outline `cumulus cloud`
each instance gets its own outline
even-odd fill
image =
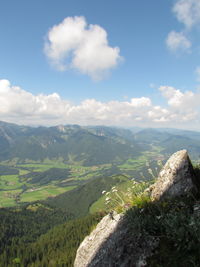
[[[181,32],[171,31],[168,35],[166,42],[167,47],[172,51],[188,51],[192,44],[188,37],[188,34],[192,31],[193,27],[200,24],[200,1],[198,0],[176,0],[172,10],[176,17],[178,21],[184,24],[184,28]]]
[[[178,0],[175,4],[173,8],[173,12],[174,12],[178,20],[185,25],[186,28],[189,29],[200,22],[200,1],[198,0]]]
[[[13,86],[8,80],[0,80],[0,120],[21,124],[34,125],[48,125],[69,124],[92,125],[102,125],[156,127],[170,127],[195,128],[194,125],[199,125],[199,118],[200,112],[199,107],[200,97],[200,93],[195,93],[191,91],[181,92],[181,90],[168,86],[161,86],[159,89],[166,103],[162,106],[154,105],[151,99],[147,97],[132,98],[128,101],[114,101],[102,102],[95,99],[85,99],[80,104],[76,105],[62,98],[56,93],[46,95],[42,94],[36,95],[26,91],[17,86]]]
[[[172,115],[173,113],[174,118],[177,118],[177,121],[180,120],[179,123],[186,121],[189,123],[190,119],[192,124],[196,124],[198,120],[198,124],[199,122],[200,108],[199,109],[200,95],[199,91],[195,93],[191,91],[181,92],[180,90],[170,86],[161,86],[159,89],[164,97],[165,97],[169,106],[171,113]]]
[[[167,47],[172,51],[174,52],[178,50],[187,50],[189,51],[190,46],[191,48],[191,43],[187,38],[182,32],[171,31],[168,35],[168,36],[166,40]]]
[[[92,79],[97,80],[102,79],[107,73],[111,69],[117,66],[117,65],[122,58],[120,55],[120,49],[117,47],[113,47],[109,46],[107,36],[107,32],[103,28],[98,25],[87,24],[86,18],[82,17],[67,17],[59,24],[52,27],[48,32],[45,44],[44,50],[46,55],[49,59],[52,64],[59,70],[75,69],[84,74],[89,75]]]
[[[26,91],[17,86],[12,86],[8,80],[0,80],[0,119],[15,121],[15,119],[21,123],[33,124],[38,123],[41,119],[41,124],[49,119],[58,119],[63,113],[67,111],[70,104],[66,101],[61,100],[60,96],[56,93],[51,94],[47,95],[40,94],[35,96],[29,92]]]

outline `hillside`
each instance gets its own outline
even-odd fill
[[[84,216],[89,213],[89,209],[91,205],[99,199],[102,195],[102,191],[108,191],[110,190],[112,186],[128,181],[128,178],[124,176],[118,175],[114,175],[116,176],[106,177],[102,177],[94,179],[84,185],[80,186],[77,188],[71,191],[64,193],[53,198],[50,198],[46,201],[44,203],[51,207],[56,208],[61,208],[65,210],[65,211],[74,215],[74,217],[79,217]]]
[[[187,147],[191,151],[193,159],[198,159],[198,151],[200,151],[198,136],[199,132],[193,132],[177,130],[145,129],[134,132],[130,130],[100,126],[96,127],[82,127],[74,125],[51,127],[41,127],[35,128],[4,123],[0,123],[1,127],[2,153],[7,151],[6,156],[0,165],[0,207],[11,207],[0,209],[1,223],[1,233],[0,240],[2,247],[0,254],[0,261],[3,267],[14,267],[21,262],[21,266],[47,266],[51,263],[60,266],[72,266],[76,250],[85,235],[91,231],[103,215],[94,213],[108,211],[109,207],[105,205],[106,195],[102,195],[103,191],[112,191],[114,186],[115,190],[122,190],[122,195],[131,194],[127,191],[130,186],[134,195],[135,186],[132,189],[133,177],[135,182],[155,179],[168,154],[179,148]],[[189,201],[186,216],[194,203]],[[134,210],[138,219],[141,206],[138,210]],[[159,216],[159,211],[155,210],[154,217]],[[13,157],[15,151],[19,157]],[[148,206],[146,212],[148,217]],[[156,261],[152,257],[152,262]]]
[[[0,160],[6,160],[14,158],[18,158],[21,162],[27,159],[32,160],[43,160],[46,158],[63,158],[63,160],[70,163],[79,162],[84,165],[89,166],[114,162],[118,161],[122,161],[131,157],[138,156],[144,149],[133,140],[131,131],[125,130],[120,130],[107,127],[97,127],[89,128],[76,125],[71,125],[52,127],[41,127],[35,128],[0,122]]]
[[[192,158],[197,159],[200,151],[199,143],[200,137],[200,133],[190,131],[166,129],[145,129],[133,131],[127,129],[101,126],[96,126],[84,127],[76,125],[61,125],[53,127],[39,127],[21,126],[4,122],[0,122],[0,161],[10,160],[14,158],[21,162],[27,160],[42,161],[46,159],[61,159],[68,163],[78,163],[85,166],[90,166],[102,164],[122,162],[130,158],[137,157],[146,151],[151,151],[157,147],[166,155],[184,147],[186,145],[190,153]]]

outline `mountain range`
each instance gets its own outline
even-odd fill
[[[88,166],[111,163],[121,162],[130,158],[138,157],[142,153],[146,151],[150,151],[158,146],[163,155],[168,155],[183,148],[188,150],[192,159],[198,159],[200,152],[200,132],[171,129],[124,129],[115,127],[95,126],[84,127],[77,125],[61,125],[53,127],[39,127],[21,126],[5,122],[0,122],[0,160],[3,161],[16,158],[20,161],[30,160],[41,161],[47,158],[52,159],[62,158],[62,160],[68,163],[78,162],[82,165]]]

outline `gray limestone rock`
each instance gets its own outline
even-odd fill
[[[84,267],[89,266],[88,264],[92,261],[102,245],[104,244],[115,231],[117,227],[120,223],[121,215],[117,214],[113,214],[112,217],[109,215],[105,216],[100,222],[97,226],[95,230],[88,236],[85,238],[79,247],[77,251],[76,258],[74,263],[74,267]],[[101,258],[104,253],[98,257]]]
[[[160,171],[159,176],[157,180],[150,190],[152,190],[151,195],[151,196],[153,200],[157,200],[172,197],[183,195],[188,193],[191,192],[195,193],[197,190],[195,183],[195,178],[194,171],[187,152],[186,150],[182,150],[173,154],[166,163],[162,170]]]
[[[157,240],[154,238],[149,236],[144,238],[140,238],[139,242],[135,236],[134,236],[129,232],[129,228],[127,224],[126,220],[124,216],[115,213],[113,217],[108,215],[103,218],[92,233],[83,240],[77,251],[75,260],[74,267],[131,267],[129,266],[139,267],[146,266],[146,257],[152,255],[152,251],[157,245]]]

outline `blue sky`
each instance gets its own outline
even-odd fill
[[[200,52],[200,0],[138,0],[116,1],[72,0],[14,1],[8,0],[1,3],[0,30],[0,119],[21,124],[38,125],[50,125],[74,123],[85,125],[110,125],[130,127],[134,126],[149,127],[170,127],[200,130],[199,118],[200,86],[200,66],[199,62]]]

